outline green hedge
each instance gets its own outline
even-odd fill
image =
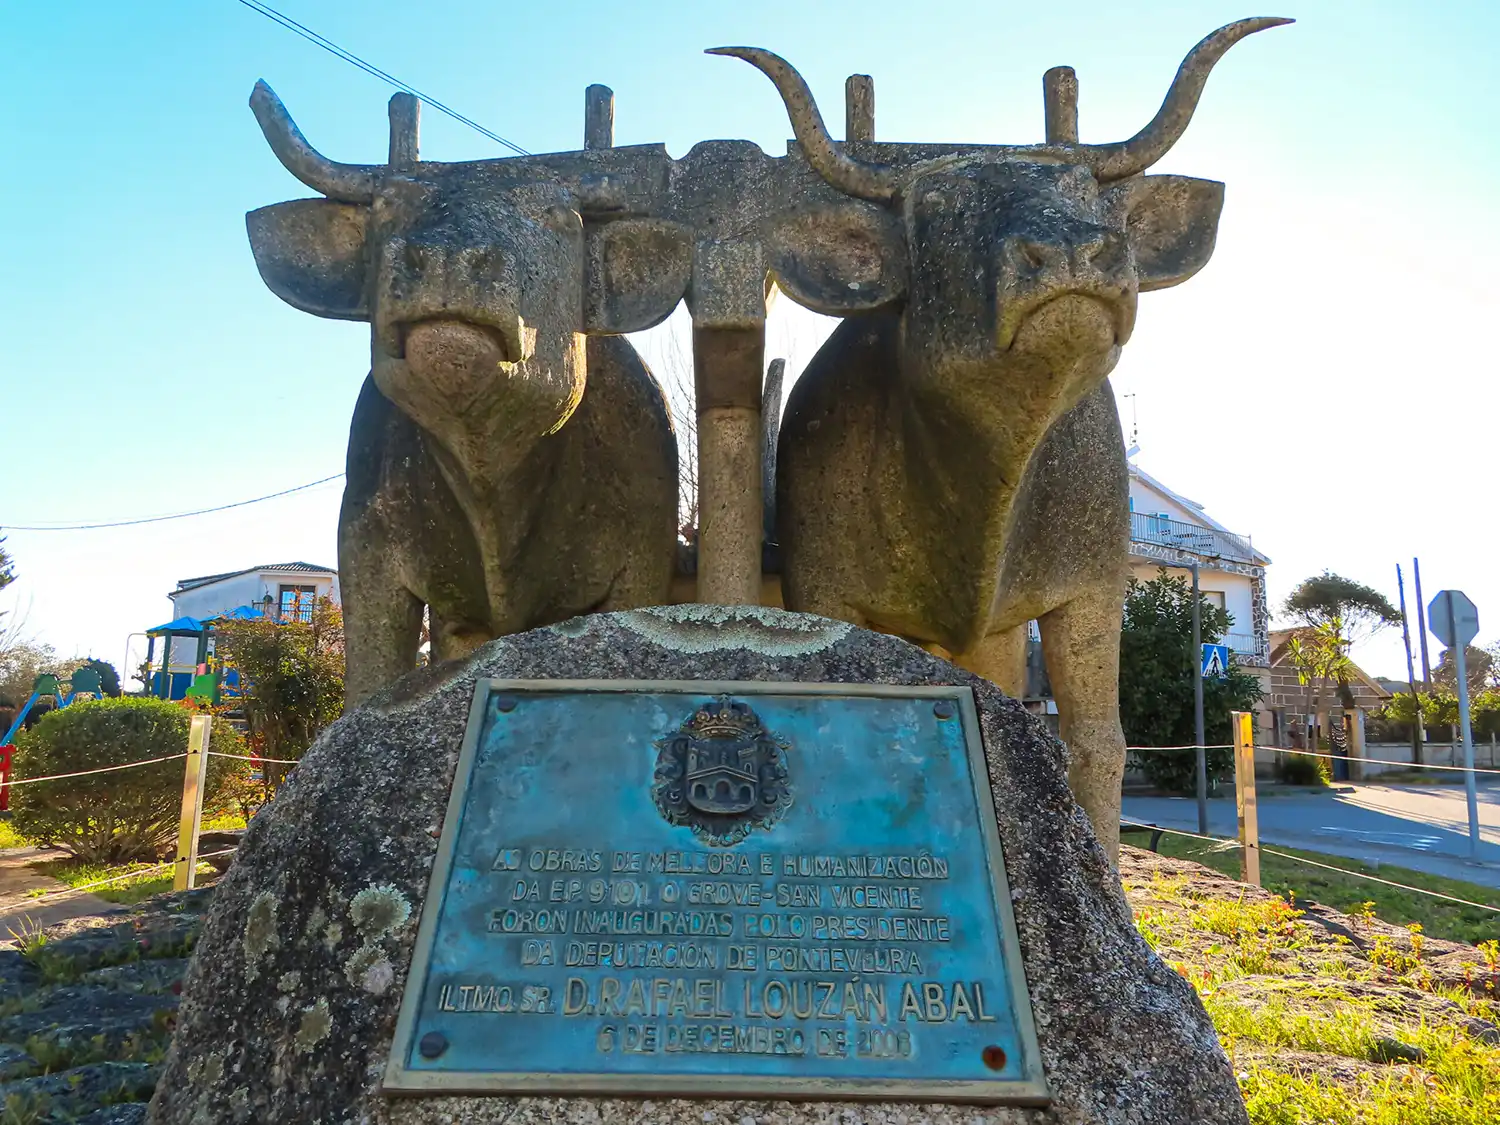
[[[185,764],[180,758],[158,764],[11,788],[14,827],[22,836],[66,850],[82,860],[99,864],[154,859],[169,854],[178,829]],[[18,737],[14,758],[13,781],[67,774],[186,753],[192,712],[178,704],[150,698],[119,698],[82,702],[48,713],[32,730]],[[249,771],[247,761],[213,757],[209,763],[204,805],[206,814],[215,810],[242,784]],[[239,734],[226,720],[218,719],[211,729],[210,750],[228,754],[245,754]]]

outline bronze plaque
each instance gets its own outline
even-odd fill
[[[862,1098],[1040,1103],[1046,1098],[972,696],[966,688],[782,683],[491,681],[479,684],[429,887],[384,1087],[392,1091]]]

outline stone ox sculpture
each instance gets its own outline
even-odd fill
[[[429,608],[433,659],[455,659],[491,639],[589,612],[666,602],[675,550],[677,455],[665,398],[628,341],[583,335],[586,258],[582,217],[587,189],[549,168],[522,161],[428,163],[417,160],[417,102],[407,94],[391,99],[391,158],[385,166],[339,164],[310,148],[270,88],[260,82],[250,102],[269,144],[289,171],[326,198],[271,205],[246,216],[252,249],[266,285],[291,305],[318,316],[370,321],[372,368],[354,409],[339,530],[339,560],[348,653],[346,693],[353,704],[415,667],[423,605]]]
[[[1262,17],[1225,26],[1189,52],[1156,118],[1127,142],[1079,143],[1075,77],[1064,67],[1046,73],[1046,143],[1028,146],[876,143],[870,79],[850,78],[844,143],[832,142],[804,81],[782,58],[756,48],[720,48],[767,73],[786,102],[797,142],[778,158],[745,141],[706,141],[675,161],[660,144],[613,149],[609,90],[589,88],[584,150],[452,165],[417,161],[415,101],[392,98],[391,154],[385,166],[338,165],[310,149],[268,88],[259,85],[251,103],[279,159],[325,198],[279,204],[249,215],[251,242],[267,285],[298,309],[372,322],[372,372],[354,414],[340,540],[352,703],[412,667],[422,604],[431,608],[435,657],[459,657],[483,641],[587,612],[668,601],[674,543],[675,451],[661,394],[627,343],[608,337],[658,324],[684,299],[692,313],[699,442],[698,600],[737,604],[762,598],[762,383],[766,281],[814,311],[847,318],[795,385],[776,449],[776,526],[784,605],[900,635],[946,654],[1016,695],[1022,688],[1027,621],[1036,618],[1073,763],[1071,783],[1107,850],[1116,852],[1124,742],[1117,713],[1118,652],[1128,539],[1126,464],[1108,376],[1132,330],[1138,292],[1182,283],[1210,258],[1223,185],[1179,176],[1143,176],[1185,130],[1213,63],[1243,36],[1287,21]]]
[[[1096,145],[1078,143],[1076,78],[1066,67],[1046,74],[1046,144],[980,151],[912,152],[914,146],[834,145],[805,82],[785,60],[758,48],[719,49],[754,64],[776,83],[806,161],[836,190],[889,208],[901,220],[908,258],[907,293],[901,306],[845,321],[813,359],[790,396],[777,452],[777,508],[785,606],[837,618],[937,647],[1014,696],[1023,693],[1028,621],[1036,619],[1071,761],[1070,782],[1107,851],[1116,855],[1125,745],[1119,718],[1118,659],[1129,541],[1127,466],[1114,399],[1106,381],[1132,331],[1138,292],[1181,284],[1206,264],[1214,244],[1224,185],[1180,176],[1142,176],[1183,134],[1214,62],[1240,38],[1287,21],[1265,17],[1237,22],[1209,35],[1187,55],[1155,119],[1127,142]]]

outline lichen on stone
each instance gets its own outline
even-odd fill
[[[310,1052],[324,1039],[328,1036],[331,1026],[331,1015],[327,999],[321,997],[311,1006],[303,1009],[295,1039],[296,1049],[302,1053]]]
[[[248,1092],[243,1086],[232,1092],[229,1099],[230,1110],[236,1122],[242,1122],[248,1120],[250,1115],[250,1110]]]
[[[281,975],[277,982],[278,989],[283,992],[291,992],[295,990],[300,982],[300,972],[296,970],[291,970]]]
[[[411,917],[411,904],[397,888],[388,884],[368,887],[357,893],[350,902],[349,911],[355,926],[371,940],[395,931]]]
[[[383,995],[390,987],[394,980],[394,968],[391,961],[382,956],[365,970],[359,982],[361,988],[374,995]]]
[[[323,938],[323,945],[330,952],[337,947],[343,937],[343,929],[341,924],[337,922],[330,922],[324,931]]]
[[[224,1056],[219,1052],[211,1052],[191,1060],[187,1065],[188,1078],[194,1085],[209,1086],[216,1085],[221,1079],[223,1074]]]
[[[259,974],[258,961],[269,951],[279,946],[279,939],[276,930],[276,897],[269,891],[262,891],[252,902],[249,910],[242,944],[246,960],[245,977],[247,982],[253,982]]]
[[[840,641],[853,628],[850,624],[808,614],[794,613],[769,607],[685,604],[645,608],[612,615],[622,626],[664,648],[691,654],[730,649],[743,649],[771,656],[799,656],[821,651]]]
[[[551,631],[568,638],[575,638],[583,635],[588,631],[589,623],[589,616],[578,616],[555,624],[548,627]]]
[[[365,943],[345,963],[345,975],[350,984],[361,988],[365,987],[366,975],[380,962],[385,960],[383,952],[375,943]]]

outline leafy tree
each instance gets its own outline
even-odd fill
[[[52,671],[57,663],[56,653],[50,645],[34,640],[15,638],[0,650],[0,701],[15,706],[23,704],[30,694],[37,675],[44,671]]]
[[[1293,591],[1285,603],[1285,612],[1311,628],[1337,622],[1340,633],[1349,645],[1364,639],[1386,626],[1401,624],[1401,615],[1386,596],[1373,588],[1325,570],[1323,574],[1305,579]]]
[[[341,609],[328,598],[317,599],[310,622],[279,622],[266,618],[216,621],[217,654],[241,676],[241,702],[254,751],[270,759],[298,760],[320,732],[342,714],[344,686],[344,641]],[[263,774],[273,789],[291,768],[285,765],[267,764]]]
[[[121,693],[121,687],[118,673],[112,664],[101,659],[89,657],[79,667],[91,669],[99,674],[102,693],[107,697],[119,697]]]
[[[64,849],[85,862],[106,863],[155,859],[170,846],[178,831],[184,763],[177,759],[135,768],[15,787],[12,794],[15,827],[22,835]],[[15,779],[41,778],[180,755],[187,747],[190,713],[182,707],[162,700],[123,698],[82,702],[46,714],[34,729],[18,737],[15,761]],[[239,735],[228,722],[215,722],[210,733],[210,749],[238,757],[212,757],[208,766],[204,808],[213,815],[247,770]]]
[[[1193,678],[1200,674],[1200,655],[1192,648],[1192,591],[1188,583],[1163,571],[1148,583],[1131,579],[1125,606],[1120,666],[1121,721],[1130,746],[1185,746],[1196,742]],[[1241,670],[1232,657],[1226,678],[1203,680],[1205,735],[1210,744],[1230,743],[1230,711],[1251,709],[1262,695],[1256,677]],[[1132,753],[1131,758],[1153,784],[1172,792],[1189,792],[1195,787],[1195,751],[1150,750]],[[1204,643],[1216,643],[1233,625],[1231,614],[1200,596],[1201,637]],[[1232,751],[1208,750],[1207,759],[1210,782],[1232,772]]]
[[[1320,623],[1300,629],[1288,642],[1286,655],[1306,693],[1305,714],[1320,715],[1324,698],[1331,688],[1346,689],[1356,674],[1356,666],[1349,655],[1349,643],[1344,634],[1342,620],[1336,616]],[[1316,749],[1309,744],[1310,732],[1304,730],[1304,749]]]
[[[14,582],[15,578],[13,560],[4,547],[6,541],[4,537],[0,537],[0,591]]]
[[[1491,683],[1494,672],[1494,657],[1489,650],[1469,645],[1465,648],[1466,680],[1471,697],[1482,691]],[[1457,672],[1453,648],[1443,649],[1437,666],[1433,671],[1433,682],[1457,693]]]

